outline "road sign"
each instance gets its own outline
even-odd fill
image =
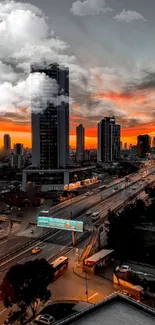
[[[79,232],[83,232],[84,231],[83,222],[81,221],[73,220],[57,219],[59,218],[46,217],[38,216],[37,221],[37,226],[42,227],[53,228],[62,230],[66,230]]]

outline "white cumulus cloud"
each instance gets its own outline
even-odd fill
[[[121,13],[117,14],[116,15],[114,18],[119,21],[122,22],[131,23],[133,21],[142,20],[146,22],[146,19],[139,13],[135,11],[133,11],[127,10],[129,11],[123,10]]]
[[[78,0],[72,4],[72,9],[71,7],[70,11],[73,15],[80,16],[94,15],[98,15],[101,13],[111,12],[112,10],[113,9],[109,7],[104,0],[88,0],[82,1]]]
[[[30,4],[11,1],[2,1],[0,4],[0,85],[0,114],[3,115],[10,113],[17,114],[20,110],[25,109],[29,113],[30,107],[36,112],[45,108],[47,101],[59,104],[70,100],[62,94],[58,96],[58,86],[55,81],[52,80],[42,73],[36,73],[30,74],[30,68],[31,64],[36,63],[43,64],[41,63],[51,64],[57,62],[58,64],[68,66],[70,70],[70,83],[74,91],[74,85],[78,83],[82,85],[81,79],[85,73],[84,69],[80,68],[76,62],[76,57],[67,54],[68,44],[55,36],[53,31],[49,30],[47,22],[47,18],[40,9]],[[72,92],[70,102],[73,103]],[[41,97],[41,93],[45,93],[42,99]]]

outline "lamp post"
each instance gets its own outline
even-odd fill
[[[85,288],[86,292],[85,290],[86,298],[87,303],[88,301],[88,285],[87,272],[85,272]]]

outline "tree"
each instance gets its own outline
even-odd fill
[[[28,307],[30,307],[34,317],[36,308],[38,301],[46,301],[50,298],[51,294],[50,290],[48,290],[48,286],[53,280],[53,274],[54,274],[52,266],[44,259],[37,259],[33,261],[29,261],[24,264],[17,264],[11,267],[9,271],[6,274],[3,280],[1,287],[1,298],[5,307],[5,308],[12,307],[14,303],[18,306],[21,311],[22,316]]]

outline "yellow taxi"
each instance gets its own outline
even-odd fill
[[[34,248],[33,248],[31,252],[33,253],[31,254],[37,254],[41,252],[41,248],[40,247],[36,247]]]

